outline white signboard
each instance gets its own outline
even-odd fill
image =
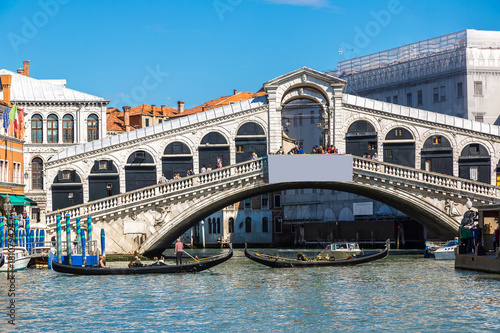
[[[353,155],[323,154],[301,154],[299,155],[269,155],[264,163],[267,167],[265,165],[264,175],[265,181],[270,183],[293,182],[314,182],[318,181],[325,182],[352,182],[353,172]]]
[[[353,214],[354,216],[363,215],[373,215],[373,202],[355,202],[357,203],[353,203]]]

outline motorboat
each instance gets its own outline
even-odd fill
[[[426,246],[424,252],[424,258],[435,258],[434,253],[435,251],[447,243],[442,242],[428,241],[426,241],[425,244]]]
[[[443,246],[435,250],[434,253],[435,259],[440,260],[454,260],[455,258],[455,250],[458,246],[458,240],[451,240]]]
[[[22,270],[26,269],[30,260],[30,256],[28,252],[25,247],[14,247],[14,271]],[[7,272],[9,268],[9,249],[4,247],[1,251],[3,259],[0,257],[0,265],[3,261],[3,265],[0,266],[0,272]]]
[[[31,249],[30,254],[31,259],[29,264],[28,267],[45,268],[49,267],[48,266],[48,262],[49,254],[51,251],[55,252],[55,249],[50,246],[39,246]]]
[[[373,261],[387,257],[390,249],[390,240],[388,239],[385,244],[385,248],[379,252],[372,254],[367,254],[359,255],[355,257],[351,256],[344,259],[337,259],[332,257],[329,259],[318,259],[317,257],[313,259],[307,259],[303,254],[299,253],[297,258],[288,258],[275,256],[267,254],[255,253],[250,253],[245,244],[245,256],[250,259],[261,264],[274,268],[291,267],[312,267],[335,266],[345,266],[361,264]]]
[[[318,254],[317,259],[320,260],[341,259],[354,258],[362,253],[358,243],[354,242],[335,242],[328,245],[323,251]]]

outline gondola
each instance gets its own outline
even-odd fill
[[[88,267],[74,266],[57,263],[56,261],[52,261],[52,268],[55,272],[79,275],[120,275],[143,274],[159,274],[182,273],[191,273],[200,272],[211,268],[226,261],[232,257],[233,253],[232,245],[228,253],[191,261],[185,264],[179,265],[151,266],[147,266],[123,268],[110,268]]]
[[[387,257],[390,249],[390,240],[388,239],[383,250],[374,254],[362,255],[346,259],[326,260],[310,259],[310,260],[287,258],[269,255],[265,254],[253,253],[248,252],[245,244],[245,256],[254,261],[267,266],[276,268],[283,267],[311,267],[334,266],[340,266],[355,265],[369,262]]]

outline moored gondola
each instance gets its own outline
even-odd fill
[[[234,253],[231,245],[228,253],[213,256],[201,259],[193,260],[185,264],[179,265],[151,266],[147,266],[123,268],[110,268],[88,267],[74,266],[57,263],[56,261],[52,261],[52,268],[55,272],[79,275],[121,275],[144,274],[159,274],[182,273],[194,273],[209,269],[230,259]]]
[[[390,240],[388,239],[383,250],[374,254],[362,255],[345,259],[330,260],[306,259],[302,256],[302,259],[285,258],[266,254],[249,253],[245,245],[245,256],[254,261],[270,267],[311,267],[334,266],[338,266],[355,265],[369,262],[387,257],[390,249]]]

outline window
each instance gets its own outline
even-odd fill
[[[229,218],[228,223],[228,232],[230,233],[234,233],[234,218],[230,217],[232,218]]]
[[[31,126],[32,130],[31,135],[31,139],[32,143],[42,143],[43,141],[43,126],[42,117],[39,115],[34,115],[31,120]]]
[[[402,136],[402,129],[395,129],[395,136]]]
[[[73,143],[74,141],[74,123],[73,116],[69,115],[65,115],[63,118],[63,142],[66,143]]]
[[[217,233],[221,233],[221,227],[220,218],[217,218]]]
[[[112,185],[114,184],[110,183],[106,183],[106,186],[107,196],[112,196],[113,194]]]
[[[99,162],[99,170],[107,169],[108,163],[108,161],[106,160],[102,160],[100,161]]]
[[[62,179],[65,180],[70,180],[71,178],[71,173],[73,173],[69,170],[64,170],[62,173]]]
[[[47,142],[50,143],[57,143],[58,141],[58,119],[56,115],[49,115],[47,119]]]
[[[457,98],[463,98],[463,87],[462,82],[458,82],[457,85]]]
[[[441,86],[440,89],[440,99],[441,101],[445,101],[446,99],[446,90],[445,86]]]
[[[252,205],[251,198],[247,199],[245,199],[244,202],[244,209],[251,209],[252,207]]]
[[[392,151],[391,149],[388,149],[385,151],[386,155],[385,157],[388,159],[392,160],[393,156]]]
[[[475,115],[475,121],[480,122],[484,122],[484,115],[480,114],[482,115]]]
[[[145,118],[145,125],[147,128],[150,124],[150,119],[149,118]]]
[[[98,120],[97,116],[92,114],[87,119],[87,129],[88,131],[87,138],[89,142],[92,141],[99,139],[99,135]]]
[[[422,105],[423,103],[423,95],[422,90],[418,90],[420,91],[417,91],[417,105]]]
[[[425,171],[431,171],[431,160],[425,160],[424,164],[425,166]]]
[[[439,90],[436,86],[434,89],[433,87],[433,102],[439,102]]]
[[[432,143],[435,145],[441,144],[441,136],[433,136],[432,139]]]
[[[32,170],[32,189],[43,189],[43,163],[41,159],[37,157],[32,160],[32,166],[31,164]]]
[[[251,221],[252,223],[251,217],[246,217],[245,222],[245,232],[247,233],[251,233],[252,231],[252,225]]]
[[[482,81],[475,81],[474,84],[474,95],[477,96],[483,96],[483,92]]]
[[[393,102],[394,104],[398,104],[398,96],[393,96]]]
[[[269,195],[265,194],[261,196],[261,209],[268,209],[268,196]]]
[[[280,217],[276,217],[275,220],[275,233],[281,233],[282,231],[282,218]]]
[[[244,150],[245,146],[243,145],[236,145],[236,153],[244,153],[245,149]]]
[[[469,172],[470,170],[470,179],[476,181],[478,180],[478,167],[476,166],[471,166]]]
[[[162,119],[158,119],[158,124],[160,124],[164,121]]]
[[[269,232],[268,227],[268,219],[267,217],[263,217],[262,220],[262,232],[265,233]]]
[[[391,97],[389,96],[387,97],[386,98],[386,102],[391,103]]]
[[[281,206],[281,195],[277,194],[275,195],[274,196],[274,208],[280,208]]]
[[[411,108],[412,104],[412,93],[407,93],[407,106],[410,106]]]
[[[377,148],[377,143],[375,142],[368,142],[368,150],[376,150]]]
[[[17,162],[13,162],[13,182],[16,183],[21,184],[22,182],[22,178],[21,163]]]
[[[212,219],[210,218],[208,218],[208,233],[211,234],[213,229],[212,228]]]

